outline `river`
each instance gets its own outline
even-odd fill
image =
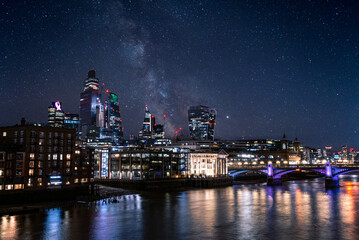
[[[37,213],[0,217],[1,239],[132,239],[283,239],[359,239],[359,176],[353,175],[340,176],[341,189],[324,190],[324,179],[317,179],[289,182],[282,186],[268,187],[264,185],[239,185],[230,187],[211,189],[199,189],[180,192],[162,193],[151,193],[121,196],[118,203],[104,204],[100,203],[89,207],[64,207]]]

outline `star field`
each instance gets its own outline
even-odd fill
[[[19,122],[22,116],[31,122],[47,122],[47,108],[53,100],[61,100],[65,110],[72,113],[78,112],[80,94],[88,70],[96,68],[98,80],[105,83],[105,87],[118,94],[125,135],[137,134],[142,124],[145,103],[160,122],[163,114],[167,114],[168,136],[181,127],[187,131],[187,106],[201,104],[216,108],[218,114],[215,137],[225,139],[258,138],[280,138],[284,131],[289,138],[297,138],[306,145],[316,147],[348,145],[358,148],[359,128],[359,98],[357,93],[359,89],[359,30],[358,5],[353,1],[152,1],[121,1],[113,0],[99,1],[9,1],[0,2],[0,50],[0,125],[12,125]]]

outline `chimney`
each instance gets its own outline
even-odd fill
[[[25,126],[26,122],[25,118],[23,117],[21,120],[21,125],[24,126]]]

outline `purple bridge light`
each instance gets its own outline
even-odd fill
[[[332,177],[333,175],[332,174],[332,170],[331,166],[329,162],[326,162],[325,167],[325,171],[326,177]]]

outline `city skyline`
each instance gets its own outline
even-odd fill
[[[8,13],[0,17],[2,32],[10,33],[0,37],[0,44],[4,50],[0,55],[1,77],[4,81],[0,88],[1,126],[14,125],[23,117],[30,121],[46,122],[48,104],[54,101],[61,101],[66,112],[78,113],[80,94],[88,69],[96,69],[99,80],[107,88],[118,95],[125,136],[138,133],[142,125],[144,104],[148,104],[155,116],[167,115],[166,124],[172,132],[181,127],[187,132],[187,107],[197,105],[211,106],[218,112],[215,136],[224,139],[259,138],[280,138],[284,132],[292,139],[296,137],[306,145],[316,147],[349,145],[357,148],[358,126],[355,120],[358,116],[357,98],[358,82],[358,32],[354,30],[358,20],[355,14],[355,7],[341,3],[326,3],[322,5],[314,2],[289,3],[277,2],[234,2],[223,4],[204,2],[169,3],[140,1],[135,3],[112,1],[100,4],[96,1],[76,3],[63,1],[56,4],[40,2],[30,4],[6,1],[1,6]]]

